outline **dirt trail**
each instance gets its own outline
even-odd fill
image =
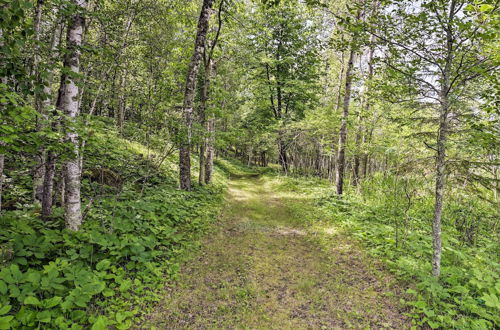
[[[304,216],[317,212],[309,200],[301,195],[280,191],[272,177],[232,179],[219,229],[207,237],[199,254],[183,266],[179,283],[173,288],[167,289],[163,301],[146,321],[142,328],[173,329],[308,329],[383,328],[400,329],[409,327],[409,321],[402,315],[395,281],[382,268],[379,263],[370,258],[347,237],[331,227],[311,230],[304,220]]]

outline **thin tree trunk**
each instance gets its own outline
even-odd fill
[[[56,155],[54,151],[48,151],[45,164],[45,172],[43,184],[42,199],[42,219],[47,219],[51,216],[53,201],[53,191],[55,170],[56,160]]]
[[[43,80],[39,78],[40,83],[43,83],[43,89],[42,94],[38,93],[34,96],[37,98],[36,104],[40,119],[37,123],[37,130],[41,130],[43,127],[43,121],[48,120],[47,108],[48,110],[52,103],[52,93],[53,71],[52,66],[58,54],[57,50],[61,37],[62,26],[63,24],[62,20],[58,20],[52,34],[50,52],[48,63],[48,68],[45,74],[45,79]],[[44,195],[44,191],[47,180],[45,180],[45,172],[47,168],[52,166],[52,164],[46,164],[47,160],[46,150],[45,146],[42,146],[39,151],[34,169],[33,180],[33,186],[34,200],[42,201],[42,217],[44,208],[43,204],[46,197]],[[58,11],[56,11],[54,15],[58,16]],[[50,204],[52,204],[52,200],[50,200]],[[55,160],[55,154],[53,158]]]
[[[347,128],[351,95],[352,84],[353,74],[354,50],[350,49],[349,58],[346,71],[345,87],[342,118],[339,136],[339,141],[336,171],[336,190],[338,195],[342,195],[343,191],[343,187],[345,170],[345,151],[347,139]]]
[[[367,154],[365,151],[361,151],[362,147],[366,142],[366,135],[363,122],[363,117],[360,112],[358,115],[358,120],[359,124],[358,129],[356,136],[356,153],[354,163],[354,185],[357,186],[362,178],[364,178],[366,174],[366,168]],[[374,45],[375,38],[371,35],[370,42],[370,46],[368,56],[368,75],[367,79],[368,83],[367,87],[365,81],[364,96],[364,113],[368,115],[370,112],[371,106],[371,102],[369,92],[370,83],[373,77],[374,70],[373,67]]]
[[[280,131],[278,139],[279,153],[279,164],[281,165],[282,169],[285,174],[288,174],[289,168],[286,146],[284,141],[282,132]]]
[[[127,75],[127,71],[121,73],[120,90],[119,103],[118,110],[116,114],[116,120],[119,133],[122,134],[123,132],[123,128],[125,116],[126,106],[126,93],[125,88],[126,90]]]
[[[45,163],[43,166],[43,177],[41,181],[42,187],[35,187],[36,190],[41,189],[42,218],[46,218],[50,217],[53,203],[53,194],[54,178],[57,155],[53,150],[49,150],[44,157]],[[53,77],[53,72],[51,68],[47,73],[47,79],[44,83],[43,92],[43,97],[41,109],[42,116],[47,116],[46,112],[52,102],[52,88],[51,88]],[[63,23],[61,19],[58,23],[52,35],[51,54],[51,65],[57,56],[56,51],[61,39],[61,35],[63,28]],[[52,130],[55,131],[58,129],[58,121],[56,118],[56,111],[51,117],[52,123]],[[57,102],[59,106],[60,101],[58,98]]]
[[[212,69],[212,61],[209,57],[205,65],[205,69],[203,82],[203,86],[201,95],[199,112],[201,128],[205,128],[207,126],[206,119],[207,102],[208,102],[210,84]],[[202,185],[206,182],[205,176],[206,172],[206,157],[205,153],[207,148],[208,142],[208,136],[203,136],[203,141],[200,146],[199,157],[199,184]]]
[[[82,12],[86,7],[86,0],[73,0],[73,3],[78,11],[71,16],[67,34],[67,52],[64,62],[64,68],[72,73],[72,75],[62,74],[61,79],[61,100],[59,108],[67,117],[64,127],[66,132],[65,136],[65,140],[71,143],[73,148],[71,156],[65,162],[63,166],[63,170],[65,181],[65,215],[66,227],[71,230],[78,231],[82,223],[81,203],[80,192],[81,169],[79,165],[79,147],[78,134],[75,129],[74,126],[78,112],[78,102],[79,88],[72,76],[78,74],[80,70],[80,48],[82,44],[83,33],[85,22]]]
[[[340,107],[340,103],[342,94],[342,85],[345,67],[344,58],[344,53],[342,50],[341,57],[341,69],[339,73],[339,82],[338,86],[337,95],[336,107],[335,112],[337,112]]]
[[[363,121],[361,111],[359,111],[357,116],[358,126],[355,139],[356,151],[354,156],[353,173],[353,186],[357,187],[359,183],[360,177],[360,162],[361,164],[360,156],[360,152],[362,139],[362,135],[363,127],[362,129]]]
[[[441,82],[440,101],[440,113],[437,140],[436,170],[435,199],[434,212],[432,225],[433,231],[433,242],[432,273],[434,277],[440,277],[441,267],[442,240],[441,238],[441,222],[444,197],[446,162],[446,146],[448,131],[449,96],[450,88],[450,79],[453,57],[453,33],[451,29],[451,25],[455,12],[456,1],[452,0],[450,4],[447,27],[445,28],[446,36],[446,50],[447,50]]]
[[[4,173],[5,155],[6,154],[0,153],[0,212],[2,209],[3,183],[5,179]],[[3,42],[3,32],[1,28],[0,30],[0,47],[4,45]],[[7,77],[3,76],[2,75],[1,80],[0,80],[2,84],[7,85]],[[0,140],[0,147],[5,147],[6,145],[5,141]]]
[[[42,100],[43,96],[35,86],[41,83],[40,78],[39,66],[40,58],[40,35],[42,11],[44,0],[38,0],[35,9],[35,17],[33,29],[34,37],[34,50],[33,63],[30,74],[33,79],[35,85],[34,106],[39,114],[36,124],[36,130],[39,131],[41,130],[44,117],[42,105]],[[35,163],[32,174],[33,176],[32,183],[33,181],[33,196],[32,194],[33,201],[41,201],[43,189],[44,163],[45,159],[45,151],[43,147],[41,147],[38,153],[35,157]]]
[[[206,164],[206,148],[207,142],[203,141],[200,146],[199,149],[199,174],[198,181],[199,185],[203,185],[205,184]],[[204,140],[207,138],[205,137],[202,139]]]
[[[433,227],[433,245],[432,272],[433,276],[438,277],[440,276],[441,253],[442,248],[441,231],[441,221],[444,196],[445,173],[446,157],[447,124],[448,104],[448,97],[443,95],[442,101],[440,118],[437,141],[436,173],[435,194],[435,200],[433,222],[432,229]]]
[[[192,117],[194,98],[196,90],[197,77],[205,44],[206,35],[208,30],[209,22],[213,0],[204,0],[201,11],[198,23],[197,32],[193,54],[189,65],[184,96],[183,109],[185,125],[181,143],[179,150],[179,166],[180,188],[187,191],[191,190],[191,155],[190,155],[192,127]]]
[[[212,114],[207,123],[208,136],[206,152],[207,157],[205,167],[205,183],[207,184],[211,183],[212,178],[214,158],[215,148],[215,118]]]
[[[0,212],[2,209],[2,194],[3,190],[4,172],[4,166],[5,156],[4,154],[0,154]],[[0,145],[4,145],[3,141],[0,141]]]

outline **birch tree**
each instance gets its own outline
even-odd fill
[[[66,117],[64,122],[65,136],[65,141],[71,145],[71,153],[63,165],[63,170],[65,182],[65,217],[66,227],[71,230],[78,231],[82,223],[81,202],[80,191],[81,169],[79,163],[79,147],[78,134],[75,127],[76,122],[79,112],[78,104],[79,88],[76,80],[80,70],[80,59],[83,34],[85,23],[84,14],[87,4],[85,0],[72,0],[75,12],[71,14],[68,26],[66,42],[66,55],[64,61],[64,66],[59,93],[58,109],[63,112]]]

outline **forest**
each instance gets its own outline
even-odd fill
[[[500,329],[499,104],[499,0],[0,0],[0,329]]]

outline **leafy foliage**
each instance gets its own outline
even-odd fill
[[[429,222],[432,217],[432,199],[417,192],[425,187],[423,179],[413,178],[410,185],[396,176],[376,176],[363,184],[361,195],[353,192],[344,199],[339,199],[330,192],[331,188],[323,182],[300,179],[289,180],[286,184],[288,189],[293,189],[317,195],[317,206],[327,212],[328,218],[322,221],[332,222],[344,228],[369,249],[370,253],[377,258],[383,260],[396,275],[408,284],[410,299],[401,298],[401,302],[409,306],[416,326],[428,326],[432,328],[445,328],[450,327],[480,329],[497,327],[500,323],[498,298],[500,294],[500,265],[495,259],[499,252],[495,228],[497,224],[494,217],[496,210],[487,202],[478,201],[466,208],[461,198],[468,198],[457,191],[449,194],[452,201],[446,206],[443,221],[444,242],[443,261],[443,273],[439,280],[430,275],[431,239]],[[467,231],[475,230],[476,239],[469,241]],[[419,190],[407,191],[415,186],[419,186]],[[477,225],[472,229],[471,221],[476,221]]]
[[[190,193],[177,190],[175,182],[168,170],[172,159],[153,172],[154,165],[140,152],[145,150],[143,145],[118,138],[114,130],[104,131],[98,121],[93,126],[97,131],[86,147],[87,168],[99,168],[101,157],[107,156],[108,171],[120,173],[124,178],[122,187],[113,186],[110,181],[95,181],[90,177],[84,181],[84,191],[99,193],[99,198],[87,212],[85,224],[80,232],[73,232],[66,230],[58,209],[50,222],[39,221],[36,208],[3,212],[0,224],[1,269],[0,274],[0,325],[1,329],[27,327],[82,328],[92,325],[93,329],[104,329],[111,325],[119,329],[130,327],[133,319],[146,312],[153,302],[159,299],[158,290],[163,287],[166,278],[174,278],[179,268],[179,259],[196,246],[196,238],[208,229],[215,218],[222,201],[223,185],[201,187]]]

